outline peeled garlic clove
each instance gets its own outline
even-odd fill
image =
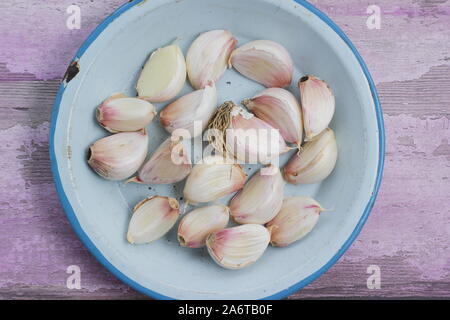
[[[186,63],[182,51],[178,45],[171,45],[160,49],[159,49],[152,53],[145,65],[138,80],[136,88],[138,93],[139,98],[141,98],[151,102],[163,102],[174,98],[183,88],[186,78]]]
[[[318,136],[311,141],[305,143],[300,152],[292,157],[284,168],[284,176],[287,181],[294,184],[310,184],[320,182],[329,176],[333,170],[336,164],[338,152],[336,140],[333,130],[327,128]]]
[[[208,236],[206,243],[208,251],[213,260],[221,266],[228,269],[240,269],[249,266],[258,260],[262,255],[266,249],[270,241],[270,232],[264,227],[258,224],[247,224],[231,228],[215,232]]]
[[[257,40],[248,43],[240,47],[233,52],[230,59],[232,66],[243,75],[255,81],[260,83],[269,88],[274,87],[278,87],[282,88],[290,85],[292,80],[293,68],[293,62],[287,50],[281,44],[268,40]]]
[[[335,110],[335,98],[332,91],[326,82],[310,75],[301,78],[298,84],[300,91],[303,116],[306,140],[311,140],[328,127],[333,117]]]
[[[142,244],[151,242],[165,235],[175,224],[179,216],[179,205],[176,199],[167,197],[155,196],[142,201],[135,206],[129,225],[127,236],[127,240],[132,244]]]
[[[229,219],[229,208],[223,205],[214,205],[196,209],[184,216],[179,225],[178,232],[178,240],[181,245],[192,248],[204,247],[207,236],[212,233],[223,229],[227,226]]]
[[[186,182],[183,193],[185,200],[192,204],[208,202],[217,200],[242,188],[245,182],[247,176],[241,166],[223,158],[220,156],[211,156],[203,159],[199,164],[195,165]]]
[[[281,207],[283,199],[284,187],[285,183],[279,170],[276,166],[273,165],[263,168],[248,181],[244,187],[232,200],[230,204],[231,215],[236,223],[243,224],[265,224],[274,218],[279,211]]]
[[[201,89],[218,81],[228,67],[228,61],[230,56],[236,45],[237,41],[228,30],[213,30],[200,34],[189,48],[186,58],[188,76],[192,85],[196,89]]]
[[[284,247],[306,236],[315,226],[323,209],[318,202],[311,198],[305,197],[294,197],[285,199],[283,202],[282,208],[275,218],[267,224],[267,228],[271,231],[271,243],[273,246]]]
[[[295,96],[287,90],[280,88],[270,88],[265,90],[251,99],[244,100],[243,104],[259,118],[280,131],[280,133],[286,142],[293,143],[297,145],[301,145],[303,132],[303,123],[300,105]]]
[[[217,106],[217,91],[214,85],[210,86],[208,85],[203,89],[197,90],[182,97],[173,102],[160,112],[160,121],[162,126],[170,133],[178,129],[184,129],[189,131],[191,137],[195,137],[201,134],[207,125]],[[200,122],[202,130],[194,130],[194,122]]]
[[[122,180],[128,178],[137,171],[144,161],[147,153],[148,145],[148,136],[144,129],[137,132],[125,132],[119,133],[100,139],[90,146],[90,155],[87,163],[101,176],[106,179],[113,180]]]
[[[138,172],[138,176],[128,181],[133,182],[149,184],[167,184],[179,182],[187,177],[191,171],[191,162],[189,150],[187,143],[178,137],[168,137],[157,149],[150,158]]]
[[[208,139],[213,147],[218,151],[224,154],[228,153],[241,161],[248,163],[267,163],[272,159],[290,150],[281,136],[279,131],[260,119],[229,101],[220,106],[215,115],[212,117],[208,127]]]
[[[100,125],[110,132],[114,133],[117,132],[127,132],[140,130],[146,127],[153,119],[156,114],[155,107],[150,103],[144,100],[136,98],[128,97],[122,94],[118,94],[111,97],[103,102],[96,110],[96,118]]]

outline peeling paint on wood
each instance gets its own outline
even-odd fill
[[[450,292],[450,202],[450,65],[450,2],[445,0],[407,0],[399,2],[380,0],[376,3],[382,10],[381,30],[369,30],[366,26],[366,9],[373,2],[361,0],[316,0],[311,2],[337,22],[357,46],[367,62],[377,84],[384,110],[387,135],[386,165],[381,190],[372,214],[357,240],[338,262],[324,275],[288,299],[321,298],[389,298],[450,297]],[[60,205],[53,185],[48,152],[48,130],[52,105],[67,65],[77,49],[95,26],[124,1],[112,0],[97,2],[82,0],[76,1],[82,10],[82,30],[65,29],[65,10],[73,1],[4,0],[0,4],[2,12],[1,26],[5,27],[0,36],[3,45],[0,50],[0,168],[2,175],[2,190],[0,197],[0,299],[146,299],[141,295],[117,280],[90,255],[72,231]],[[81,290],[66,289],[66,267],[77,264],[82,270]],[[368,265],[378,265],[381,270],[381,290],[369,290],[366,285]]]

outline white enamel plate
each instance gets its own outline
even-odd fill
[[[144,1],[136,0],[125,4],[103,22],[89,37],[79,50],[59,91],[52,117],[50,144],[52,167],[58,193],[71,224],[85,245],[104,266],[128,285],[152,297],[183,299],[241,299],[282,298],[300,289],[318,277],[337,261],[357,236],[370,212],[380,184],[384,155],[384,136],[381,110],[373,82],[361,58],[346,36],[324,15],[305,1],[281,0],[156,0]],[[91,143],[108,134],[95,122],[94,111],[96,106],[113,93],[120,92],[134,96],[136,79],[149,54],[160,47],[176,41],[186,54],[187,48],[199,33],[213,29],[229,29],[239,41],[239,46],[250,40],[263,39],[274,40],[284,45],[289,51],[295,63],[294,83],[290,90],[298,96],[295,84],[303,74],[313,74],[327,81],[334,91],[336,98],[336,113],[331,126],[335,131],[339,148],[339,158],[335,171],[327,180],[317,185],[299,186],[288,185],[285,190],[286,196],[305,195],[314,197],[326,208],[332,208],[333,212],[323,213],[317,226],[305,239],[285,248],[269,248],[261,259],[250,267],[240,270],[226,270],[216,265],[204,249],[188,249],[179,246],[176,237],[176,228],[163,238],[148,245],[132,246],[125,239],[132,206],[144,198],[156,194],[181,199],[183,184],[152,186],[105,181],[95,174],[86,164],[86,150]],[[229,69],[218,84],[219,102],[232,100],[237,103],[261,91],[263,87]],[[156,118],[149,127],[151,153],[168,136]],[[257,170],[257,166],[244,166],[250,175]],[[182,94],[192,90],[187,83]],[[166,104],[157,104],[158,112]],[[282,164],[287,160],[286,156],[281,159]]]

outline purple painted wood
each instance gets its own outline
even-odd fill
[[[289,299],[315,298],[400,297],[450,297],[450,291],[450,68],[450,0],[376,0],[316,0],[312,2],[337,22],[353,41],[364,57],[377,84],[384,110],[387,135],[386,167],[381,191],[372,214],[358,239],[334,267],[312,284]],[[121,4],[123,0],[97,1],[79,0],[75,3],[81,7],[82,25],[81,30],[67,30],[66,25],[66,8],[73,2],[68,0],[3,0],[0,4],[0,42],[0,168],[2,176],[2,188],[0,198],[0,299],[46,299],[51,298],[74,299],[138,299],[146,298],[115,279],[88,253],[71,229],[57,199],[49,167],[48,146],[48,132],[50,113],[59,81],[76,50],[96,25]],[[77,264],[81,269],[81,290],[71,290],[66,288],[66,267]],[[366,25],[368,6],[373,4],[381,8],[381,30],[369,30]],[[376,264],[381,268],[381,290],[367,289],[367,267]]]

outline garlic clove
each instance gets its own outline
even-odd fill
[[[194,204],[215,201],[242,188],[245,182],[247,176],[241,166],[225,159],[220,156],[210,156],[205,158],[199,163],[193,167],[191,174],[188,177],[183,192],[185,200],[192,204]]]
[[[281,208],[283,197],[285,183],[279,170],[276,166],[272,165],[268,167],[263,168],[248,181],[242,190],[235,195],[230,204],[231,215],[236,223],[243,224],[265,224],[274,218]]]
[[[152,102],[163,102],[174,98],[183,88],[186,78],[186,63],[182,51],[178,45],[171,45],[160,49],[159,49],[152,53],[145,65],[141,73],[136,86],[139,98]]]
[[[303,128],[303,123],[300,105],[295,96],[287,90],[280,88],[268,88],[251,99],[246,99],[242,102],[247,108],[259,118],[280,131],[280,133],[286,142],[293,143],[300,146],[302,142]]]
[[[129,225],[127,236],[127,240],[132,244],[142,244],[151,242],[160,238],[166,234],[175,224],[179,216],[179,205],[176,199],[167,197],[155,196],[142,201],[135,206]]]
[[[227,226],[229,219],[229,208],[223,205],[213,205],[196,209],[184,216],[179,225],[178,232],[178,240],[181,245],[192,248],[199,248],[205,246],[205,242],[208,235],[212,233],[223,229]]]
[[[122,180],[128,178],[137,171],[144,161],[148,150],[148,136],[145,130],[134,132],[125,132],[119,133],[100,139],[90,146],[90,154],[88,163],[97,174],[108,180]]]
[[[298,196],[298,197],[288,198],[284,200],[281,210],[274,219],[267,224],[267,228],[271,231],[271,243],[273,246],[282,247],[286,246],[306,236],[314,227],[317,223],[321,212],[324,211],[318,202],[311,198]]]
[[[236,49],[231,55],[230,62],[235,69],[245,76],[255,81],[260,83],[269,88],[276,87],[282,88],[290,85],[292,81],[293,67],[293,61],[288,51],[281,44],[268,40],[257,40],[248,43]]]
[[[142,167],[138,172],[138,176],[129,180],[129,182],[134,182],[148,184],[167,184],[179,182],[187,177],[192,169],[189,148],[186,141],[174,136],[167,139],[161,144],[146,163]]]
[[[215,232],[209,235],[206,241],[207,248],[210,255],[216,263],[225,268],[230,269],[240,269],[249,266],[258,260],[262,255],[266,249],[270,241],[270,233],[268,229],[258,224],[246,224],[236,227],[230,228]]]
[[[300,91],[305,133],[307,141],[312,139],[328,127],[333,117],[335,110],[335,98],[332,91],[326,82],[311,75],[302,77],[299,81],[298,86]]]
[[[338,154],[338,150],[335,136],[333,130],[329,128],[327,128],[318,136],[311,141],[305,143],[299,153],[294,155],[288,162],[284,168],[284,176],[287,181],[293,184],[310,184],[319,182],[327,178],[333,170],[336,164]]]
[[[150,103],[144,100],[136,98],[128,97],[122,94],[118,94],[111,97],[104,101],[96,110],[96,117],[99,124],[111,133],[137,131],[143,129],[151,122],[156,114],[155,107]]]
[[[194,40],[189,49],[186,58],[187,70],[189,79],[192,85],[196,89],[203,89],[206,85],[210,85],[216,83],[228,67],[228,61],[230,56],[236,45],[237,41],[228,30],[213,30],[201,34]]]
[[[200,122],[203,130],[205,129],[217,106],[217,91],[214,85],[210,86],[208,85],[203,89],[197,90],[182,97],[173,102],[160,112],[160,124],[170,133],[171,133],[178,129],[184,129],[189,131],[191,137],[196,137],[203,132],[199,130],[195,130],[194,122]]]
[[[278,130],[268,124],[242,108],[236,106],[233,102],[229,101],[222,104],[211,119],[208,128],[208,140],[215,149],[223,154],[228,154],[233,156],[239,160],[248,163],[261,163],[266,164],[281,154],[290,150],[281,136]]]

